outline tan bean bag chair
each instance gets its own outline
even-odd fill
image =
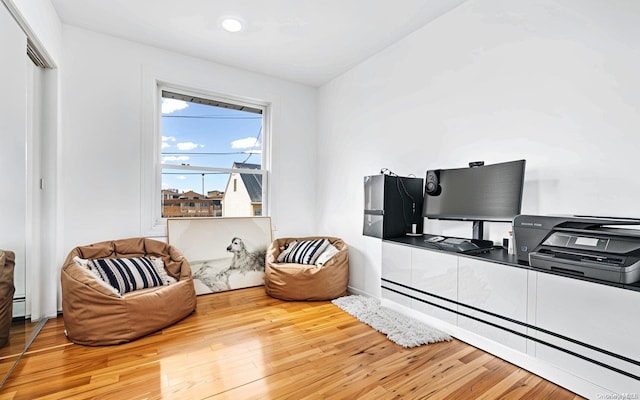
[[[86,246],[77,247],[70,252],[63,265],[61,275],[63,317],[68,338],[75,343],[86,345],[109,345],[127,342],[166,327],[190,315],[196,309],[196,297],[189,264],[180,251],[167,243],[144,238],[132,238],[120,240],[101,242]],[[172,284],[135,290],[121,295],[116,292],[87,269],[77,264],[73,258],[77,256],[82,259],[123,258],[153,256],[162,258],[167,274],[178,281]]]
[[[0,250],[0,347],[4,346],[8,343],[12,321],[13,305],[13,298],[15,290],[14,279],[15,253],[11,251],[4,251]]]
[[[306,237],[302,238],[280,238],[272,242],[266,254],[265,277],[265,286],[267,294],[278,299],[289,300],[329,300],[346,295],[349,276],[349,264],[348,247],[342,239],[331,237]],[[340,251],[321,266],[292,263],[277,263],[278,257],[288,244],[295,241],[307,241],[327,238],[331,244]]]

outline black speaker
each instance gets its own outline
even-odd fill
[[[428,170],[427,173],[426,178],[425,191],[428,195],[435,196],[439,195],[441,192],[441,188],[439,184],[439,170]]]

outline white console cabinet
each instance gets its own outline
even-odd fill
[[[382,242],[382,294],[384,303],[415,316],[424,316],[424,320],[437,322],[455,337],[494,354],[588,398],[623,398],[621,396],[640,396],[640,290],[627,288],[552,274],[488,257],[474,257],[434,250],[400,241],[386,240]]]

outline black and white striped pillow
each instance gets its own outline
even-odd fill
[[[289,254],[296,246],[298,242],[296,240],[285,245],[284,249],[281,248],[281,253],[278,255],[277,260],[278,263],[283,263],[285,259]]]
[[[135,257],[133,258],[110,258],[89,260],[88,266],[95,274],[115,288],[121,294],[122,294],[140,289],[161,286],[164,284],[161,278],[156,270],[152,261],[146,257]]]
[[[331,243],[326,239],[315,239],[317,240],[302,241],[290,244],[291,249],[287,248],[287,254],[283,257],[281,262],[287,263],[308,264],[315,264],[317,259]],[[280,263],[280,258],[277,259]]]

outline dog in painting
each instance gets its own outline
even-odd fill
[[[242,239],[238,237],[234,237],[226,250],[229,252],[233,253],[233,257],[231,261],[230,270],[239,270],[240,272],[257,271],[263,271],[265,266],[266,249],[260,249],[252,251],[248,251]]]
[[[229,252],[233,253],[233,257],[229,266],[214,266],[206,263],[193,274],[193,278],[199,280],[213,292],[225,291],[232,289],[229,280],[233,272],[239,272],[243,274],[252,271],[264,271],[266,250],[262,249],[252,251],[248,251],[241,238],[236,237],[232,239],[231,244],[225,249]]]

